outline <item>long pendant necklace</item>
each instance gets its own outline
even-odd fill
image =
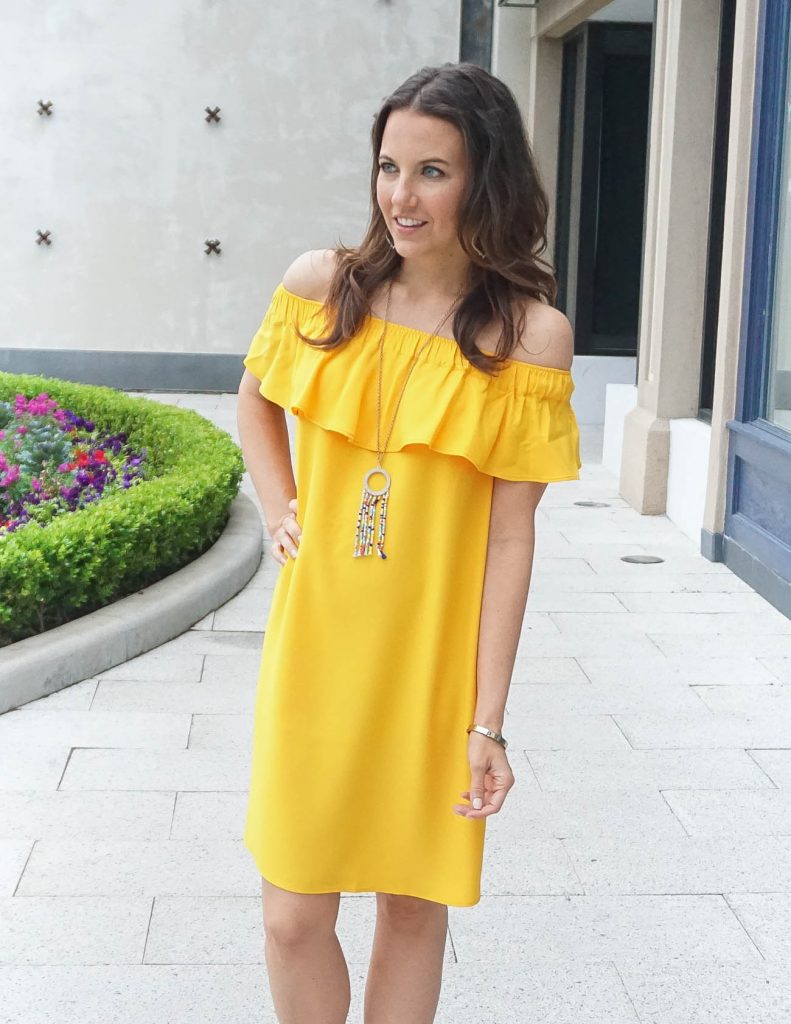
[[[384,549],[387,510],[391,481],[390,474],[383,468],[382,463],[393,428],[395,418],[409,378],[418,358],[428,343],[434,338],[457,304],[463,292],[459,293],[432,333],[428,337],[415,354],[400,391],[384,446],[380,448],[381,403],[383,348],[388,323],[392,285],[392,279],[388,287],[385,317],[379,344],[378,390],[377,403],[377,465],[364,474],[361,501],[358,512],[353,557],[369,556],[374,548],[376,506],[380,505],[379,521],[375,549],[378,556],[383,559],[387,558]],[[384,477],[384,485],[378,491],[369,485],[370,477],[378,472]]]

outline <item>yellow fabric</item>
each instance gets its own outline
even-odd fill
[[[578,478],[578,428],[569,401],[573,386],[569,372],[511,361],[493,378],[471,365],[451,338],[433,338],[423,350],[407,383],[383,465],[391,475],[384,559],[352,556],[364,474],[375,466],[378,345],[382,322],[374,317],[350,340],[331,352],[313,348],[295,335],[294,323],[308,336],[324,332],[322,304],[293,295],[279,284],[243,363],[260,381],[261,394],[297,415],[295,474],[302,539],[298,555],[279,569],[262,647],[255,711],[250,791],[244,839],[261,874],[276,885],[298,892],[387,892],[410,895],[457,906],[471,906],[479,901],[486,821],[456,816],[451,807],[469,787],[466,729],[475,709],[477,646],[493,478],[546,481]],[[429,335],[416,329],[390,324],[385,342],[382,441],[390,424],[397,395],[412,358]]]
[[[471,365],[453,339],[437,336],[428,343],[411,374],[398,411],[387,451],[400,450],[409,444],[424,444],[440,453],[464,456],[484,473],[506,479],[548,481],[578,478],[578,431],[569,400],[573,387],[570,372],[512,360],[493,377]],[[290,327],[296,321],[304,335],[325,334],[322,304],[293,295],[280,284],[276,289],[269,309],[243,363],[261,382],[261,393],[289,410],[376,452],[376,400],[378,376],[378,342],[383,322],[372,316],[364,329],[337,350],[323,351],[304,343]],[[388,399],[386,424],[388,428],[395,400],[413,356],[427,338],[426,332],[391,324],[387,330],[383,390]]]

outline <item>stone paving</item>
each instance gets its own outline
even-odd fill
[[[584,431],[588,459],[580,482],[551,485],[541,505],[535,571],[504,727],[517,783],[500,815],[489,819],[481,901],[475,908],[452,908],[438,1024],[787,1024],[791,1017],[791,623],[720,564],[708,563],[665,517],[640,517],[618,497],[615,480],[596,462],[600,438]],[[242,842],[254,696],[262,633],[278,568],[269,554],[245,590],[171,643],[0,718],[0,1023],[11,1024],[243,1024],[274,1021],[264,968],[259,876]],[[337,928],[353,977],[350,1022],[362,1024],[362,995],[374,923],[374,896],[343,895]],[[196,409],[236,436],[235,395],[151,395]],[[657,553],[662,564],[626,564],[621,555]],[[574,505],[580,499],[607,503],[602,509]]]

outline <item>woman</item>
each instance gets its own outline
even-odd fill
[[[547,203],[513,96],[503,83],[474,64],[422,68],[385,100],[373,123],[372,215],[361,245],[304,253],[288,267],[247,354],[239,395],[239,435],[280,569],[262,649],[245,842],[262,875],[266,959],[275,1009],[282,1024],[341,1024],[351,1001],[348,971],[335,929],[341,892],[375,892],[378,916],[365,996],[366,1024],[433,1022],[440,991],[448,908],[478,903],[486,817],[499,812],[514,781],[501,728],[531,572],[535,509],[548,481],[578,478],[578,435],[570,405],[572,338],[569,321],[552,306],[557,285],[539,257],[546,245]],[[297,415],[296,481],[292,473],[284,408]]]

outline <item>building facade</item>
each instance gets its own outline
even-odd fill
[[[668,514],[710,559],[723,561],[786,614],[791,614],[791,93],[790,86],[791,4],[782,0],[539,0],[530,6],[497,5],[493,21],[492,67],[518,94],[547,187],[552,192],[554,260],[561,283],[559,304],[575,326],[578,379],[597,378],[603,392],[603,461],[619,476],[621,493],[641,514]]]
[[[240,376],[240,358],[286,265],[302,250],[358,240],[369,213],[370,121],[383,96],[419,67],[459,59],[480,62],[507,82],[517,96],[551,202],[550,253],[560,280],[558,303],[575,326],[576,412],[581,423],[603,430],[603,461],[620,479],[621,494],[644,515],[667,513],[710,559],[723,560],[788,615],[791,611],[791,132],[789,124],[789,0],[380,0],[327,0],[307,6],[240,0],[230,21],[221,4],[201,9],[179,0],[144,19],[119,8],[109,17],[86,2],[52,3],[45,19],[23,6],[3,22],[7,153],[0,174],[6,209],[0,370],[35,372],[133,390],[235,390]],[[30,38],[36,38],[37,61],[28,61]]]

